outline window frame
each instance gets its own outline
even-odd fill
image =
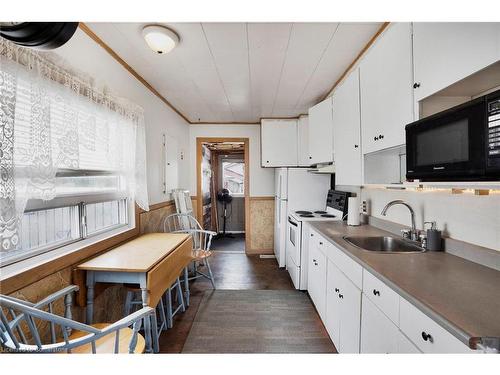
[[[78,214],[79,237],[74,239],[54,243],[15,255],[0,260],[0,270],[6,267],[19,265],[21,268],[24,262],[32,260],[60,249],[60,256],[62,256],[69,252],[75,251],[75,248],[80,244],[84,247],[94,244],[107,238],[112,237],[133,229],[136,227],[134,204],[131,199],[125,196],[113,194],[95,194],[97,195],[85,196],[86,199],[75,204],[74,201],[76,197],[80,198],[83,196],[61,197],[57,197],[50,201],[31,202],[31,207],[28,203],[25,213],[64,207],[73,207],[77,206]],[[123,217],[125,222],[114,225],[110,227],[104,228],[90,234],[86,233],[86,205],[103,202],[116,201],[120,201],[119,205],[125,210]],[[67,204],[68,200],[73,204]]]
[[[221,178],[221,183],[223,187],[224,185],[225,178],[224,169],[224,163],[237,164],[242,164],[243,166],[243,176],[242,180],[243,188],[243,192],[239,193],[237,193],[231,192],[232,196],[235,197],[244,197],[245,195],[245,175],[246,171],[245,166],[245,161],[241,159],[233,158],[235,159],[229,158],[223,158],[221,161],[221,169],[222,173]]]

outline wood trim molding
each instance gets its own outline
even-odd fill
[[[167,201],[166,201],[154,204],[149,206],[149,211],[146,211],[140,208],[139,209],[139,213],[141,214],[153,211],[159,209],[175,205],[175,201],[173,200],[169,200]]]
[[[342,81],[356,64],[363,56],[366,52],[374,43],[383,32],[389,26],[390,22],[384,22],[382,25],[372,37],[359,53],[356,57],[337,80],[332,87],[328,92],[320,101],[322,101],[331,96],[334,90]]]
[[[250,199],[252,201],[260,201],[269,200],[273,200],[276,198],[273,196],[251,196]]]
[[[140,217],[139,212],[140,208],[136,204],[135,215],[135,228],[95,243],[91,245],[73,251],[69,253],[51,258],[47,260],[37,262],[35,258],[31,258],[35,261],[25,267],[15,271],[9,272],[10,266],[5,266],[2,270],[0,285],[0,294],[9,294],[14,292],[62,270],[108,250],[113,247],[137,237],[140,233]]]
[[[188,119],[188,117],[181,112],[175,107],[163,96],[147,81],[123,59],[108,45],[101,39],[84,23],[80,21],[79,28],[108,53],[133,76],[165,104],[182,118],[189,124],[193,123]]]

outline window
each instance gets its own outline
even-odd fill
[[[238,161],[222,161],[222,170],[223,174],[222,178],[223,188],[228,189],[232,195],[244,195],[244,181],[245,163]]]
[[[128,202],[126,198],[115,200],[91,203],[82,202],[78,204],[60,207],[28,210],[23,214],[21,228],[21,238],[16,248],[3,255],[1,261],[2,265],[8,264],[52,250],[114,229],[127,226],[128,222]]]
[[[2,124],[0,135],[0,168],[2,172],[0,188],[0,267],[58,248],[58,254],[78,248],[75,242],[82,241],[86,245],[118,233],[133,224],[134,202],[144,209],[148,210],[144,115],[142,109],[124,99],[96,90],[89,79],[83,74],[84,80],[61,69],[36,52],[19,48],[0,38],[0,116]]]

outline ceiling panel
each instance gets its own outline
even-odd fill
[[[193,122],[258,122],[261,117],[282,116],[291,117],[305,112],[330,90],[332,86],[379,28],[380,23],[187,23],[165,24],[179,34],[181,43],[168,55],[158,55],[149,49],[141,35],[143,24],[133,23],[91,23],[87,25],[135,70],[181,112]]]

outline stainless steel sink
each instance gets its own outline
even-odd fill
[[[389,236],[344,236],[343,238],[349,243],[361,249],[369,251],[387,253],[416,253],[425,252],[425,249],[421,248],[418,243],[403,239]]]

